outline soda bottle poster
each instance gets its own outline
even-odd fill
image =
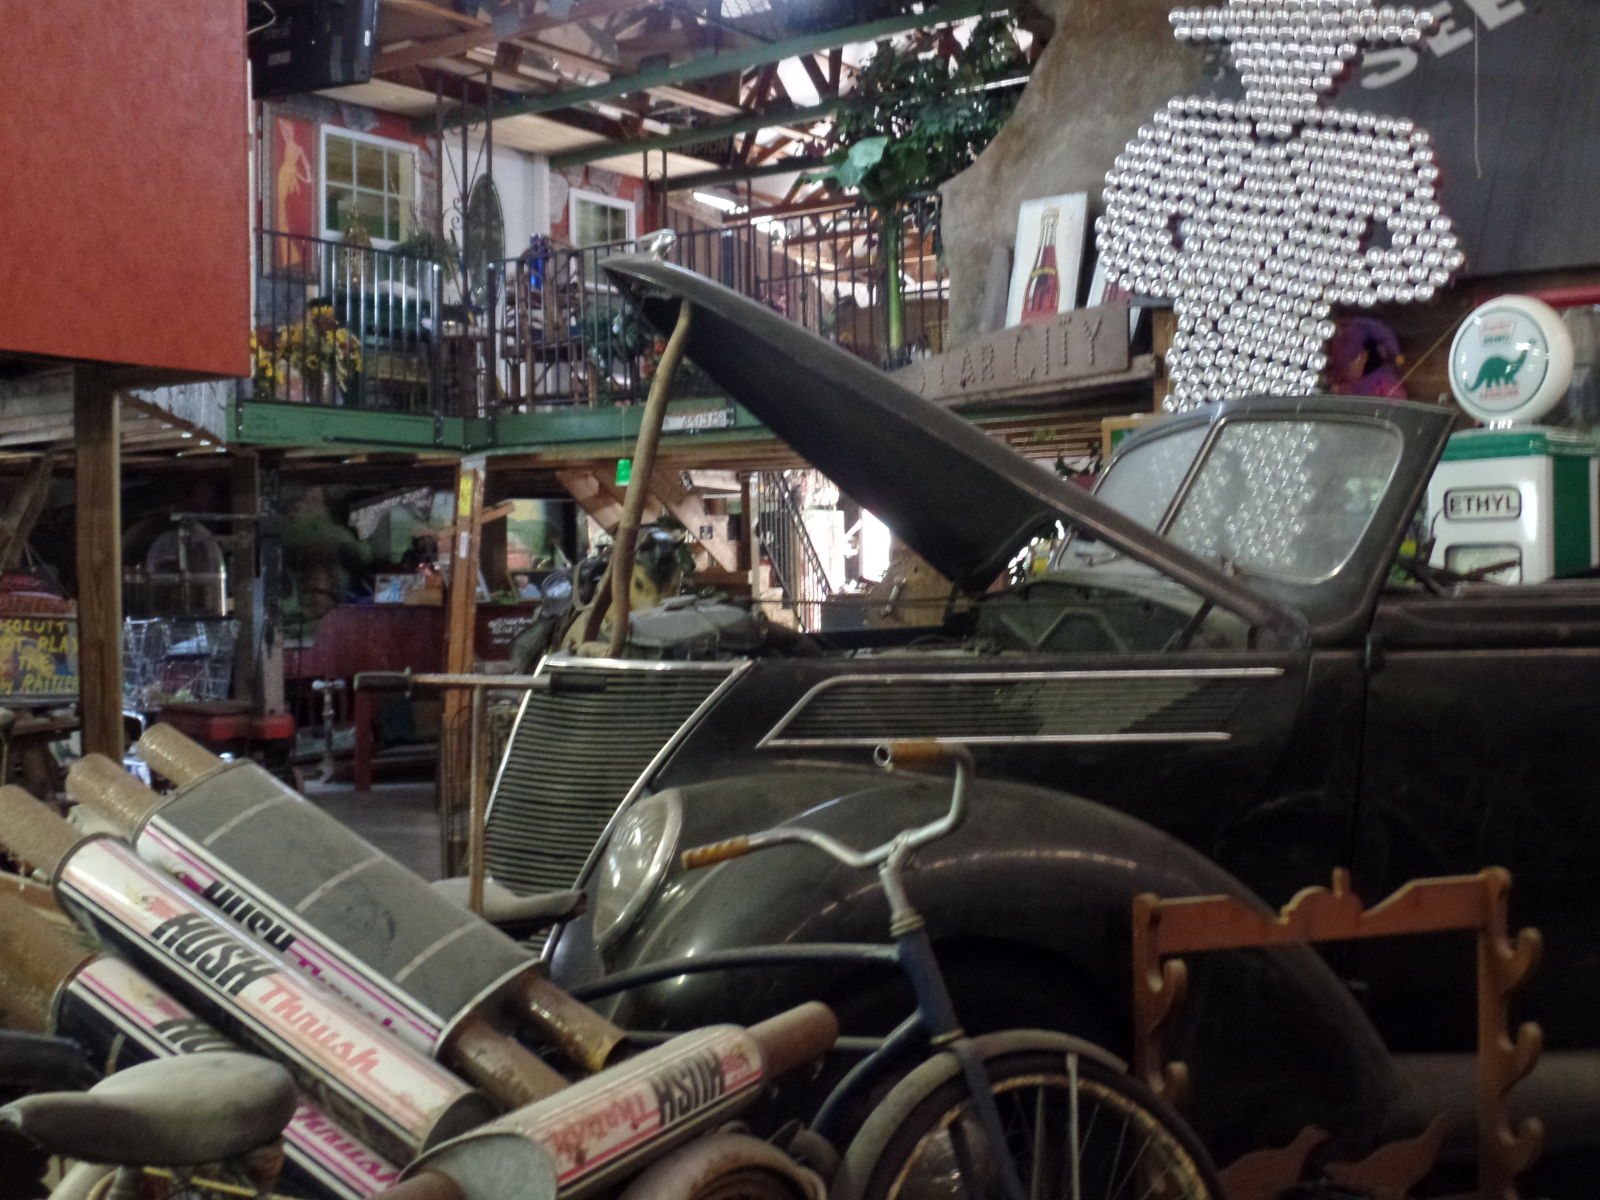
[[[1073,193],[1028,200],[1020,204],[1008,298],[1006,326],[1050,321],[1058,314],[1078,307],[1079,279],[1087,226],[1088,194]]]
[[[50,616],[0,616],[0,698],[25,703],[76,699],[79,688],[77,624],[74,619]]]

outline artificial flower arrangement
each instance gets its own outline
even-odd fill
[[[355,334],[337,322],[331,303],[310,304],[303,321],[284,324],[271,333],[251,332],[252,374],[257,400],[306,400],[312,402],[326,402],[326,384],[332,382],[339,396],[349,396],[357,383],[362,364],[361,344]]]

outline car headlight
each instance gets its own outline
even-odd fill
[[[603,948],[622,934],[637,917],[660,882],[676,852],[682,821],[681,804],[676,793],[669,791],[640,800],[629,808],[610,838],[598,866],[591,894],[592,925],[597,941]]]

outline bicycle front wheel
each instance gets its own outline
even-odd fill
[[[1030,1200],[1215,1200],[1222,1196],[1202,1147],[1182,1119],[1139,1081],[1075,1051],[1029,1049],[989,1054],[983,1059],[1005,1136],[1003,1152],[1011,1158]],[[964,1078],[952,1059],[944,1071],[916,1072],[895,1089],[863,1127],[846,1154],[839,1193],[865,1200],[1002,1200],[1006,1195],[997,1150],[988,1145]]]

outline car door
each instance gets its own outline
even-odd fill
[[[1544,1027],[1550,1045],[1571,1047],[1600,1045],[1600,918],[1600,748],[1592,699],[1600,696],[1600,581],[1574,580],[1524,586],[1472,585],[1453,598],[1422,594],[1385,598],[1374,622],[1361,788],[1362,877],[1373,900],[1417,876],[1470,872],[1496,864],[1513,872],[1512,921],[1539,927],[1545,938],[1546,956],[1522,995],[1521,1010]],[[1454,1014],[1457,1040],[1466,1031],[1459,996],[1472,986],[1472,960],[1462,944],[1419,970],[1413,950],[1375,946],[1362,960],[1375,1011],[1396,1034],[1426,1046],[1442,1012]]]

